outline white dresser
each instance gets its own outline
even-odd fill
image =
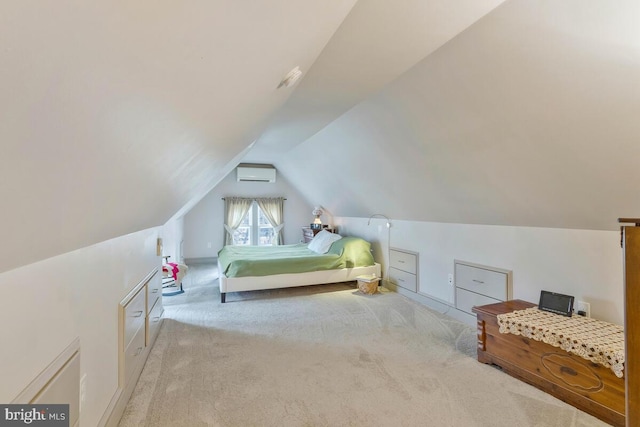
[[[455,287],[455,305],[457,309],[473,315],[471,310],[473,306],[477,306],[495,303],[512,299],[512,272],[504,269],[486,266],[459,260],[454,260]]]
[[[146,286],[147,290],[146,295],[147,295],[146,316],[146,338],[145,343],[147,347],[151,346],[155,339],[159,331],[163,312],[164,312],[162,301],[162,280],[150,280]]]
[[[418,253],[404,249],[394,248],[390,248],[389,257],[389,265],[388,278],[391,283],[413,292],[417,292],[418,286]]]
[[[160,327],[163,311],[161,295],[162,283],[158,270],[156,268],[142,281],[120,302],[119,309],[119,382],[120,388],[125,389],[136,383],[150,349],[154,342]]]

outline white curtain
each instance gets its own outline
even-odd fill
[[[258,205],[274,229],[274,238],[272,244],[275,245],[280,245],[284,243],[283,231],[282,230],[284,226],[283,217],[284,198],[280,197],[278,198],[261,198],[255,199]]]
[[[226,231],[224,242],[225,245],[233,245],[233,235],[236,230],[251,207],[253,199],[249,198],[231,197],[225,197],[225,222],[224,226]]]

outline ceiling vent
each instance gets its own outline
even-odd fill
[[[276,182],[276,169],[271,165],[241,165],[237,167],[237,182],[267,182],[272,183]]]

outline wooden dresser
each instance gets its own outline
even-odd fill
[[[611,369],[542,342],[509,333],[505,334],[500,333],[497,319],[497,315],[536,306],[537,305],[520,300],[512,300],[503,302],[473,307],[472,311],[477,314],[478,362],[497,365],[505,372],[546,392],[614,426],[625,426],[625,387],[624,378],[617,378]]]

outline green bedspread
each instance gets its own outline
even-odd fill
[[[261,276],[290,273],[300,273],[314,271],[347,268],[374,265],[374,260],[370,250],[370,243],[358,237],[344,237],[333,243],[327,254],[318,254],[308,249],[307,244],[299,244],[264,247],[265,246],[226,246],[218,252],[218,260],[223,273],[228,277]]]

